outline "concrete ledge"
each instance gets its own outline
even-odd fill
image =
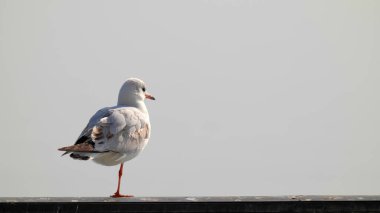
[[[52,212],[56,213],[75,212],[79,213],[88,212],[380,212],[380,196],[247,196],[245,197],[149,197],[119,198],[119,199],[99,197],[55,197],[45,198],[41,197],[19,198],[6,197],[0,198],[0,212]]]

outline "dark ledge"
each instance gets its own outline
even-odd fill
[[[380,196],[241,196],[234,197],[145,197],[123,198],[116,199],[112,198],[96,197],[17,197],[4,197],[0,198],[0,212],[53,212],[57,213],[74,212],[78,213],[89,212],[174,212],[380,212]]]

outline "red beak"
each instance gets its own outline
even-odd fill
[[[155,100],[155,98],[151,95],[147,93],[145,93],[145,97],[148,99]]]

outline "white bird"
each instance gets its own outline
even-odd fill
[[[60,151],[65,151],[64,155],[70,153],[70,158],[81,160],[87,160],[91,159],[97,163],[102,165],[109,166],[120,165],[117,190],[111,197],[129,197],[132,195],[124,195],[120,194],[120,181],[123,170],[123,163],[134,158],[144,149],[148,142],[151,130],[148,111],[144,102],[145,99],[156,100],[153,96],[146,92],[145,84],[142,80],[135,78],[129,78],[122,86],[119,93],[117,105],[112,107],[106,107],[96,112],[91,118],[74,145],[57,149]]]

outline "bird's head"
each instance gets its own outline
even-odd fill
[[[153,96],[148,93],[144,82],[141,80],[137,78],[130,78],[126,80],[126,81],[122,86],[119,93],[119,104],[133,105],[133,103],[147,99],[156,100]]]

